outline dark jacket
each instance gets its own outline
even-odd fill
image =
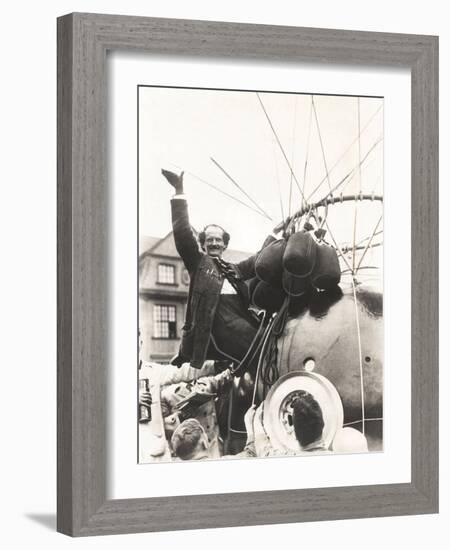
[[[173,363],[178,364],[189,361],[193,367],[200,368],[205,361],[215,314],[219,301],[224,278],[216,262],[213,258],[202,252],[192,230],[188,217],[187,200],[180,198],[171,200],[173,230],[176,247],[190,275],[190,283],[185,322],[183,329],[179,355]],[[237,264],[232,264],[237,279],[242,281],[255,277],[255,266],[256,254]]]

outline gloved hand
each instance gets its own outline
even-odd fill
[[[183,183],[183,179],[184,171],[178,176],[176,173],[163,169],[161,171],[171,186],[175,188],[176,194],[183,194],[184,192]]]

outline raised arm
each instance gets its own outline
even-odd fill
[[[178,367],[174,365],[165,365],[161,368],[162,372],[161,377],[161,386],[165,386],[182,382],[192,382],[201,377],[213,375],[215,374],[214,361],[206,361],[203,366],[199,369],[192,367],[186,362],[182,366]]]
[[[195,270],[202,255],[196,239],[189,221],[187,202],[184,195],[183,178],[183,171],[179,176],[172,172],[162,169],[162,173],[169,183],[175,189],[175,194],[171,201],[172,219],[172,223],[176,248],[188,271],[191,273]]]

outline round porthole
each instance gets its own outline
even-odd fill
[[[309,372],[313,371],[315,367],[315,361],[313,358],[309,357],[310,358],[306,358],[303,363],[304,369]]]

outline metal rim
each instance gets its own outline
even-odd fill
[[[338,429],[343,426],[343,407],[341,399],[334,385],[325,377],[316,373],[305,371],[291,371],[279,379],[271,388],[264,403],[264,426],[271,441],[274,446],[290,450],[302,450],[295,436],[292,421],[292,402],[300,390],[305,390],[312,394],[321,407],[324,420],[324,426],[322,439],[327,447],[330,446]]]

